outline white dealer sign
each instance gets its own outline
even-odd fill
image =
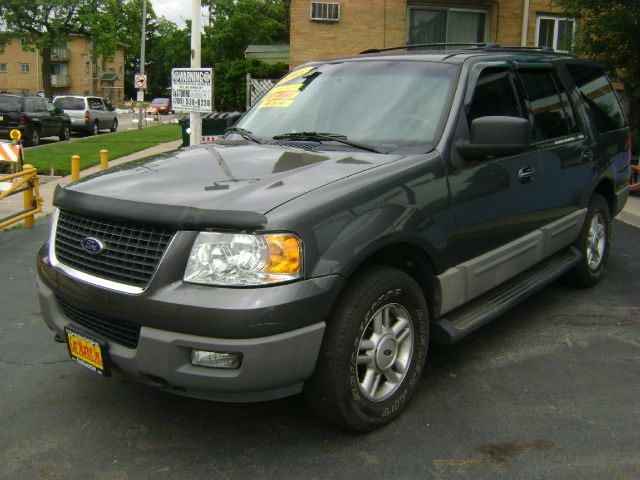
[[[196,112],[207,113],[212,112],[213,74],[213,68],[174,68],[172,71],[172,104],[174,110],[184,112]]]

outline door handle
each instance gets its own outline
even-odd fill
[[[536,176],[536,173],[534,168],[530,166],[526,166],[521,168],[518,172],[518,177],[521,183],[526,183],[530,182],[534,180]]]
[[[590,150],[586,150],[581,153],[581,161],[585,163],[589,163],[589,162],[593,161],[593,152]]]

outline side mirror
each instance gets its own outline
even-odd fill
[[[474,119],[471,124],[470,133],[470,143],[458,143],[456,146],[460,154],[464,157],[471,160],[480,160],[489,157],[498,157],[518,154],[530,148],[530,124],[528,120],[519,117],[499,116],[487,116]]]

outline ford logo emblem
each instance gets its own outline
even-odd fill
[[[83,250],[88,253],[93,255],[97,255],[103,251],[105,247],[103,243],[99,240],[95,238],[91,237],[84,237],[80,242]]]

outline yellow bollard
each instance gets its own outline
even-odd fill
[[[100,150],[100,155],[101,169],[105,171],[108,167],[109,154],[108,150],[104,149]]]
[[[28,210],[33,208],[33,191],[31,185],[30,186],[31,188],[24,190],[23,204],[24,210]],[[34,216],[32,215],[24,218],[24,228],[29,229],[33,228],[34,224]],[[26,164],[23,168],[24,171],[30,170],[34,168],[31,164]]]
[[[78,155],[73,155],[71,158],[71,173],[72,181],[77,181],[80,177],[80,156]]]

